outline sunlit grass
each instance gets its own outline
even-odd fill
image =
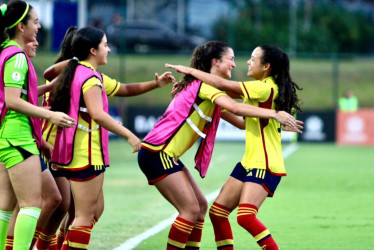
[[[338,146],[334,144],[300,144],[300,148],[285,160],[288,176],[283,178],[273,198],[267,199],[261,208],[258,216],[269,229],[282,249],[372,249],[372,232],[374,228],[374,217],[372,213],[374,190],[374,171],[371,158],[373,147],[360,147]],[[111,167],[107,170],[104,187],[106,206],[103,216],[93,230],[90,249],[114,249],[126,240],[139,234],[174,214],[175,210],[158,192],[155,187],[149,185],[136,163],[136,154],[131,154],[131,149],[124,140],[112,140],[110,144],[111,158]],[[227,143],[217,142],[211,166],[205,179],[201,179],[193,168],[194,147],[182,159],[196,179],[205,194],[218,190],[225,181],[235,165],[241,158],[244,151],[244,143]],[[256,243],[250,235],[236,223],[236,209],[230,217],[234,235],[235,249],[257,249]],[[145,250],[165,249],[169,227],[139,245],[134,249]],[[204,229],[201,249],[214,250],[215,246],[212,226],[207,215]]]

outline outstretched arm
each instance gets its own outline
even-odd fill
[[[156,88],[163,87],[172,82],[175,82],[175,79],[171,72],[166,72],[159,76],[156,72],[155,75],[155,79],[152,81],[137,83],[125,84],[121,84],[119,89],[115,96],[133,96],[142,94],[147,92]]]
[[[221,118],[228,122],[234,126],[240,129],[244,130],[245,128],[245,123],[243,117],[235,115],[228,111],[223,113],[222,112]],[[298,120],[296,120],[296,127],[291,127],[286,125],[282,125],[282,130],[284,131],[293,132],[302,133],[303,126],[303,122]]]
[[[255,117],[267,119],[273,119],[277,120],[280,124],[286,125],[292,128],[297,128],[297,122],[294,117],[286,112],[282,111],[274,111],[276,110],[262,108],[247,104],[239,103],[235,101],[229,97],[224,95],[217,98],[214,102],[218,105],[236,115],[240,116],[251,117]],[[302,132],[298,130],[297,132]]]
[[[234,126],[242,130],[246,129],[245,128],[245,123],[243,117],[235,115],[228,111],[222,113],[221,118],[228,122]]]
[[[165,67],[174,69],[178,72],[180,73],[193,75],[193,76],[202,81],[219,89],[236,94],[241,95],[242,91],[240,87],[239,83],[240,82],[227,80],[216,75],[204,72],[200,70],[180,65],[165,64]]]

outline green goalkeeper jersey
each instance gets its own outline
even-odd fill
[[[33,139],[32,134],[32,130],[30,122],[28,116],[25,115],[12,110],[8,110],[0,126],[0,139],[22,139],[22,141],[27,140]],[[17,53],[7,60],[4,66],[2,64],[1,66],[4,70],[4,83],[5,87],[11,87],[18,88],[26,90],[28,89],[28,65],[27,60],[25,54],[21,53]],[[6,40],[0,47],[5,48],[11,46],[16,46],[22,49],[20,45],[14,41],[10,40]],[[21,94],[22,99],[27,100],[27,95]]]

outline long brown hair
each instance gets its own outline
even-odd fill
[[[78,61],[87,59],[90,53],[90,49],[93,48],[98,49],[100,43],[105,34],[102,30],[96,28],[90,27],[84,27],[86,28],[79,29],[73,38],[72,45],[72,50],[73,56],[77,58],[79,60],[71,60],[69,62],[62,72],[60,76],[53,92],[54,93],[51,99],[51,109],[54,111],[60,111],[66,113],[68,113],[70,106],[70,96],[71,85],[74,77],[75,71],[78,65]]]
[[[192,57],[190,65],[191,69],[192,68],[198,69],[205,72],[210,73],[211,65],[213,59],[222,59],[223,56],[227,51],[230,47],[229,45],[223,42],[219,41],[210,41],[201,46],[197,46],[194,51]],[[176,91],[173,92],[173,97],[178,93],[187,87],[192,81],[196,80],[195,76],[189,75],[185,75],[181,81],[178,84]]]
[[[55,63],[56,63],[69,59],[73,58],[72,47],[72,43],[73,37],[76,33],[78,29],[77,28],[77,27],[72,26],[68,28],[66,32],[63,40],[61,44],[61,48],[57,58],[55,61]]]

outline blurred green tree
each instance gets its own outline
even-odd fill
[[[299,0],[297,10],[297,44],[296,48],[297,52],[311,52],[328,53],[332,52],[345,53],[374,53],[374,23],[373,18],[363,12],[346,9],[341,5],[333,1],[320,1],[316,2],[308,0]],[[229,17],[221,19],[215,24],[213,29],[214,39],[222,40],[228,42],[238,51],[245,51],[252,50],[256,45],[268,43],[276,44],[283,49],[287,49],[289,45],[290,2],[278,0],[271,1],[251,0],[245,0],[243,5],[236,19]]]

